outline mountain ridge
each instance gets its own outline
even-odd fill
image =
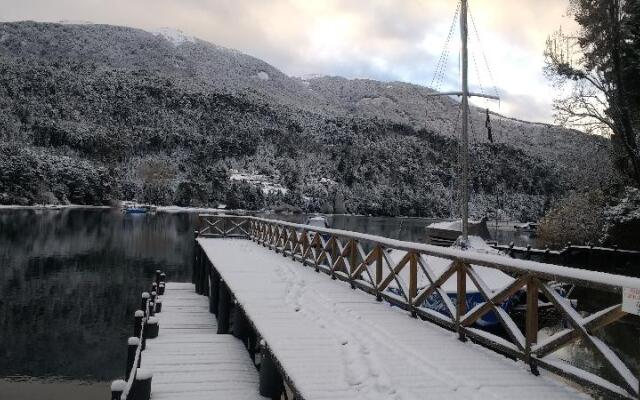
[[[331,207],[336,197],[344,197],[349,212],[417,215],[428,211],[419,204],[422,197],[435,205],[432,215],[447,214],[456,195],[450,190],[455,179],[456,145],[455,119],[458,104],[454,99],[428,97],[432,90],[415,84],[323,76],[306,79],[288,76],[258,58],[197,39],[174,44],[171,40],[140,29],[102,25],[64,25],[52,23],[19,22],[0,24],[0,107],[4,114],[1,133],[6,142],[37,159],[65,155],[84,167],[92,164],[101,169],[114,190],[107,195],[74,196],[68,182],[51,183],[34,177],[36,191],[15,184],[16,177],[0,176],[1,202],[31,203],[42,200],[107,202],[113,198],[136,198],[162,203],[206,204],[236,201],[251,208],[284,201],[312,210]],[[550,125],[523,123],[495,114],[493,124],[495,144],[488,144],[484,132],[484,111],[473,107],[472,158],[477,160],[475,181],[477,214],[487,213],[491,207],[486,204],[496,186],[515,199],[520,195],[534,199],[535,206],[503,207],[505,215],[519,214],[518,207],[528,208],[524,214],[539,215],[547,204],[565,191],[608,181],[608,140]],[[254,187],[228,181],[228,169],[264,172],[291,189],[286,198],[269,198]],[[369,156],[374,151],[399,164],[385,167]],[[39,167],[49,179],[58,168],[53,164]],[[390,193],[401,198],[396,204],[383,204]],[[148,163],[166,171],[161,174],[149,173]],[[323,177],[337,183],[331,187],[316,183]],[[489,171],[496,176],[508,172],[517,176],[488,179]],[[588,170],[594,159],[606,167]],[[398,173],[403,181],[394,188],[393,175]],[[509,157],[522,165],[508,166]],[[215,178],[207,178],[212,170],[218,171]]]

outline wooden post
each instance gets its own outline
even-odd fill
[[[384,251],[383,248],[378,245],[376,247],[376,254],[375,275],[376,297],[376,301],[383,301],[380,293],[379,286],[382,281],[383,267],[383,256],[382,252]]]
[[[144,351],[146,348],[146,335],[143,333],[142,337],[140,338],[142,342],[141,345],[141,351]],[[143,320],[144,325],[145,323],[145,331],[146,329],[146,321],[148,317],[146,317]]]
[[[336,259],[336,255],[338,254],[338,248],[337,239],[335,235],[332,235],[330,241],[331,239],[331,248],[330,252],[331,256],[331,261],[335,263]],[[335,271],[331,271],[331,279],[336,281],[337,277],[335,275]],[[316,236],[320,234],[316,232]]]
[[[142,326],[142,321],[144,316],[144,312],[141,310],[137,310],[134,314],[134,318],[133,335],[131,336],[137,337],[141,336],[140,335],[140,331]]]
[[[529,365],[531,370],[535,375],[539,375],[537,367],[531,354],[531,349],[533,345],[537,343],[538,337],[538,285],[536,279],[532,276],[527,279],[527,289],[526,332],[525,356],[526,361]]]
[[[155,303],[155,313],[161,313],[162,309],[162,301],[161,299],[157,299]]]
[[[261,360],[259,374],[259,391],[260,395],[273,399],[280,399],[283,390],[282,379],[275,363],[269,351],[262,345],[261,352]]]
[[[159,323],[158,319],[155,317],[149,317],[149,318],[145,327],[145,331],[144,332],[145,338],[152,339],[157,337],[159,333]]]
[[[220,279],[219,275],[213,267],[211,270],[211,276],[209,302],[209,309],[210,313],[217,315],[218,313],[219,295]]]
[[[141,295],[141,305],[140,309],[145,313],[146,316],[147,310],[146,305],[147,307],[147,302],[149,301],[150,295],[148,292],[143,292]]]
[[[202,278],[201,276],[202,282],[202,289],[203,295],[208,296],[209,294],[209,285],[210,267],[210,263],[208,259],[205,259],[205,261],[203,265]]]
[[[155,273],[155,279],[154,284],[155,282],[156,286],[160,283],[160,276],[162,272],[161,270],[156,270]]]
[[[114,380],[111,384],[111,400],[120,400],[122,393],[124,390],[126,386],[126,382],[123,380]]]
[[[217,320],[218,325],[217,334],[227,334],[229,331],[229,322],[231,302],[231,298],[228,287],[225,282],[221,281],[219,287],[219,298]]]
[[[199,243],[195,239],[193,251],[192,266],[192,283],[196,284],[195,283],[196,268],[198,263],[199,253],[200,255],[200,248]],[[199,231],[194,231],[194,232],[196,239],[198,234],[197,232]]]
[[[133,382],[130,395],[131,400],[150,400],[152,375],[151,371],[146,370],[141,368],[137,368],[136,376]]]
[[[247,345],[247,340],[249,336],[250,326],[246,316],[243,311],[241,307],[236,303],[233,308],[233,325],[232,332],[233,336],[237,338],[242,341],[245,346]]]
[[[204,252],[201,248],[200,250],[200,254],[196,270],[195,285],[195,289],[196,293],[201,295],[203,294],[202,287],[202,273],[205,257]]]
[[[355,285],[352,281],[358,277],[353,276],[357,268],[357,242],[354,238],[350,241],[349,258],[349,273],[351,288],[356,289]]]
[[[129,337],[128,341],[127,352],[127,357],[125,377],[128,379],[130,373],[134,366],[133,365],[135,360],[135,356],[140,340],[138,337]],[[139,357],[138,363],[136,367],[137,369],[140,365],[141,357]]]
[[[455,323],[459,338],[460,341],[466,341],[466,337],[464,333],[460,322],[462,317],[466,312],[466,265],[459,261],[456,276],[457,274],[457,295],[456,300],[457,304],[456,313],[456,323]]]
[[[412,252],[410,257],[409,264],[409,285],[408,292],[409,305],[411,312],[411,316],[415,318],[417,317],[416,309],[417,305],[414,304],[414,300],[417,295],[417,267],[418,269],[417,260],[417,254],[414,252]]]
[[[250,356],[255,366],[255,355],[257,351],[258,345],[258,336],[254,329],[253,329],[249,326],[246,346]]]

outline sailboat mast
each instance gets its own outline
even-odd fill
[[[468,85],[468,51],[467,40],[468,36],[467,15],[468,5],[466,0],[461,0],[460,29],[462,48],[462,125],[462,148],[460,158],[462,179],[461,180],[461,189],[462,197],[461,201],[462,231],[463,241],[466,243],[468,239],[469,189],[469,178],[468,129],[468,98],[469,94]]]

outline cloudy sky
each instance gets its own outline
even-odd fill
[[[430,86],[456,8],[457,0],[150,0],[0,0],[1,19],[7,21],[25,20],[50,21],[70,20],[131,26],[148,30],[169,27],[220,45],[237,49],[266,61],[290,75],[322,74],[404,81]],[[494,82],[502,99],[501,104],[492,104],[480,99],[476,104],[490,107],[504,114],[521,119],[552,122],[551,101],[555,92],[543,75],[543,50],[547,35],[562,25],[564,30],[575,28],[566,14],[568,0],[470,0],[470,7],[480,39],[479,45],[472,25],[470,29],[470,45],[473,55],[470,61],[470,76],[472,89],[479,92],[481,83],[485,92],[492,93]],[[459,83],[459,36],[457,30],[449,47],[450,52],[440,90],[456,90]],[[482,48],[489,65],[487,69]]]

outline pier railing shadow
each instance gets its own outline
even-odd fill
[[[250,216],[200,215],[199,237],[232,237],[249,239],[328,275],[333,279],[344,281],[376,297],[409,312],[412,316],[427,320],[456,332],[461,341],[468,339],[528,364],[535,375],[542,368],[587,387],[620,398],[640,398],[638,376],[613,349],[597,336],[598,331],[626,316],[621,303],[606,306],[585,317],[574,308],[571,302],[556,289],[556,282],[616,293],[622,298],[623,288],[640,289],[640,279],[495,255],[396,240],[360,233],[321,228]],[[607,378],[570,364],[552,354],[579,339],[601,358],[614,374]],[[550,306],[567,322],[565,328],[543,340],[539,340],[540,305]],[[517,292],[526,298],[524,327],[519,326],[502,305]],[[482,269],[499,270],[514,278],[497,290],[485,280]],[[492,312],[507,335],[500,335],[478,328],[480,318]],[[466,299],[470,291],[479,293],[483,299],[469,308]]]

